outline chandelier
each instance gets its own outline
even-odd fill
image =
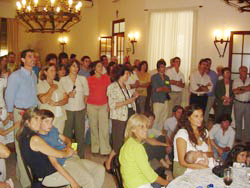
[[[244,12],[250,12],[250,0],[224,0],[226,3],[232,6],[237,8],[239,11]]]
[[[81,0],[24,0],[20,0],[16,2],[16,6],[17,18],[23,22],[29,28],[28,32],[54,33],[57,32],[68,32],[71,27],[75,24],[79,22],[81,18],[81,8],[83,4]],[[93,1],[88,1],[91,2]]]

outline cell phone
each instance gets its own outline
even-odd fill
[[[78,144],[79,143],[73,143],[72,142],[71,147],[75,152],[77,150]]]
[[[76,86],[74,84],[73,89],[74,91],[76,87]]]

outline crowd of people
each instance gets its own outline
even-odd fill
[[[25,165],[29,166],[34,177],[42,180],[42,184],[48,186],[58,186],[70,184],[72,188],[85,187],[102,187],[106,171],[112,173],[112,159],[119,154],[123,184],[125,188],[137,188],[158,187],[169,184],[170,179],[157,174],[148,162],[153,159],[159,160],[162,166],[168,169],[173,167],[173,176],[177,177],[192,170],[213,167],[211,158],[220,159],[231,165],[235,162],[245,163],[249,165],[250,131],[250,80],[247,67],[239,66],[239,78],[231,81],[231,71],[228,67],[218,68],[217,73],[211,69],[212,62],[210,58],[201,59],[196,70],[191,73],[188,84],[180,68],[182,60],[178,57],[171,58],[168,68],[165,59],[160,59],[156,64],[156,70],[149,71],[147,62],[136,59],[132,65],[129,61],[119,64],[116,57],[112,57],[109,63],[108,56],[102,55],[99,60],[92,62],[90,56],[84,56],[78,61],[75,54],[71,54],[70,59],[64,52],[57,55],[52,53],[47,55],[43,64],[38,54],[30,48],[21,52],[20,57],[20,63],[17,63],[15,54],[11,52],[6,56],[0,57],[0,103],[1,117],[0,142],[4,144],[4,136],[11,132],[15,134],[15,147],[17,155],[17,169],[16,173],[23,187],[27,187],[31,184],[26,172]],[[91,149],[92,154],[107,156],[104,166],[94,162],[84,159],[85,147],[85,129],[86,117],[90,126]],[[188,107],[182,107],[184,87],[189,87],[190,95]],[[214,124],[211,129],[208,125],[211,108],[215,111]],[[78,144],[75,152],[71,147],[72,140]],[[235,129],[231,126],[232,118],[232,111],[234,111]],[[7,130],[4,126],[10,122],[15,122]],[[4,164],[1,173],[6,174]],[[4,181],[6,177],[0,180]]]

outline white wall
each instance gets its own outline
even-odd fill
[[[76,53],[80,59],[80,56],[88,54],[94,61],[98,56],[99,45],[98,36],[112,34],[112,21],[118,19],[125,18],[126,26],[126,35],[130,32],[138,31],[141,35],[136,47],[134,56],[130,54],[132,62],[135,58],[146,59],[148,18],[150,10],[155,9],[188,8],[192,7],[197,10],[197,32],[193,52],[193,56],[192,69],[196,68],[199,59],[206,57],[211,57],[214,63],[213,62],[212,69],[219,65],[227,66],[228,62],[228,48],[224,58],[220,58],[213,43],[214,38],[212,33],[216,29],[249,30],[250,30],[250,13],[240,13],[234,8],[227,5],[221,0],[121,0],[116,3],[112,3],[112,0],[94,0],[94,7],[92,8],[84,9],[82,14],[83,16],[82,21],[73,27],[71,32],[67,33],[69,37],[69,44],[66,48],[66,52],[71,53]],[[61,51],[57,40],[60,34],[41,34],[25,33],[24,28],[20,25],[19,36],[20,36],[19,45],[20,50],[29,47],[37,49],[41,54],[43,60],[47,53],[53,52],[58,53]],[[15,2],[8,3],[2,2],[0,4],[0,16],[5,17],[15,17]],[[125,49],[130,46],[126,37]],[[119,11],[118,17],[116,17],[116,11]],[[201,4],[204,8],[198,8]],[[144,9],[149,9],[149,11],[144,11]]]
[[[185,8],[193,8],[197,9],[197,29],[196,42],[193,56],[194,61],[192,64],[192,69],[196,68],[198,62],[200,58],[209,57],[213,59],[212,69],[219,65],[228,66],[228,48],[225,54],[225,58],[220,58],[213,43],[214,38],[213,33],[215,29],[220,29],[224,30],[229,29],[236,31],[250,30],[250,13],[240,13],[237,9],[227,5],[221,0],[174,0],[145,0],[145,8],[152,9]],[[198,8],[201,4],[202,8]]]

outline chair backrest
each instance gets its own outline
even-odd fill
[[[118,184],[118,188],[123,188],[122,175],[121,177],[120,166],[119,159],[119,155],[115,155],[112,160],[111,164],[112,170],[113,173],[116,178],[117,184]]]

